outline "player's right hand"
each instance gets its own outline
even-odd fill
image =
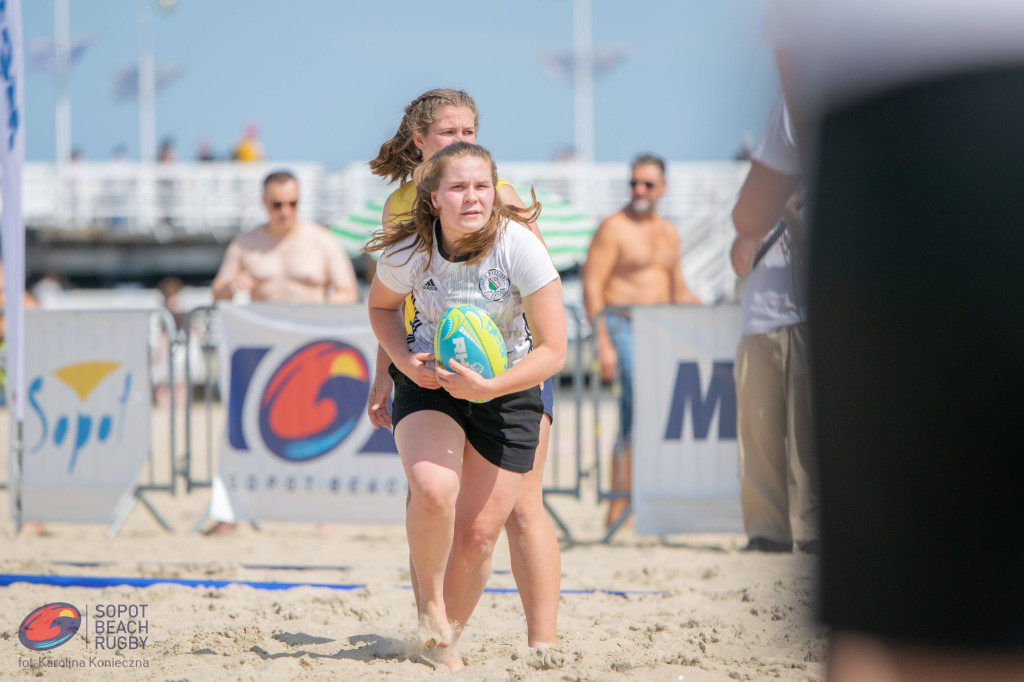
[[[429,389],[436,389],[440,387],[434,368],[435,356],[431,353],[413,353],[408,356],[399,369],[411,380],[422,388]]]

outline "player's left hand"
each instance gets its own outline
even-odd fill
[[[448,371],[439,365],[434,368],[439,384],[453,397],[466,400],[488,400],[494,397],[489,390],[489,381],[477,372],[452,359],[448,362],[452,371]]]

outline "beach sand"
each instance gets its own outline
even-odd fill
[[[527,646],[525,619],[509,568],[507,542],[499,540],[490,583],[459,643],[466,668],[455,674],[414,648],[415,616],[409,581],[405,532],[403,526],[334,525],[328,537],[314,524],[262,523],[260,530],[244,524],[230,535],[210,537],[187,534],[207,508],[208,488],[187,494],[150,493],[148,498],[176,529],[167,533],[140,504],[115,538],[108,538],[104,526],[52,523],[43,536],[13,534],[6,491],[0,494],[0,573],[11,575],[134,577],[229,581],[301,582],[340,586],[266,590],[238,584],[217,588],[162,584],[146,587],[59,587],[18,582],[0,589],[0,678],[195,680],[418,680],[447,676],[464,680],[823,680],[827,633],[813,621],[814,557],[740,552],[746,538],[736,534],[638,537],[627,527],[602,544],[604,509],[591,497],[552,497],[550,501],[577,541],[563,548],[558,647],[534,651]],[[73,640],[44,654],[31,652],[18,641],[19,624],[33,609],[51,602],[70,602],[89,616]],[[145,649],[97,650],[96,614],[118,606],[135,607],[136,618],[110,618],[128,630],[145,625]]]

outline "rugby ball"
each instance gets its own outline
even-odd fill
[[[501,332],[490,317],[483,311],[471,305],[461,305],[450,308],[439,320],[434,337],[434,355],[441,367],[450,370],[449,360],[453,359],[487,378],[492,378],[504,372],[508,367],[508,356]]]

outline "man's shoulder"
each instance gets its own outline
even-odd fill
[[[622,230],[632,221],[624,209],[622,209],[606,217],[600,224],[598,229],[607,232],[617,232]]]
[[[233,238],[231,244],[244,249],[254,247],[267,239],[267,226],[265,223],[240,233]]]
[[[336,246],[340,249],[340,242],[331,232],[329,228],[318,223],[310,222],[300,222],[296,227],[297,232],[304,238],[326,246],[331,249]]]
[[[676,225],[670,220],[666,217],[658,214],[657,219],[657,223],[660,228],[668,231],[673,234],[679,234]]]

